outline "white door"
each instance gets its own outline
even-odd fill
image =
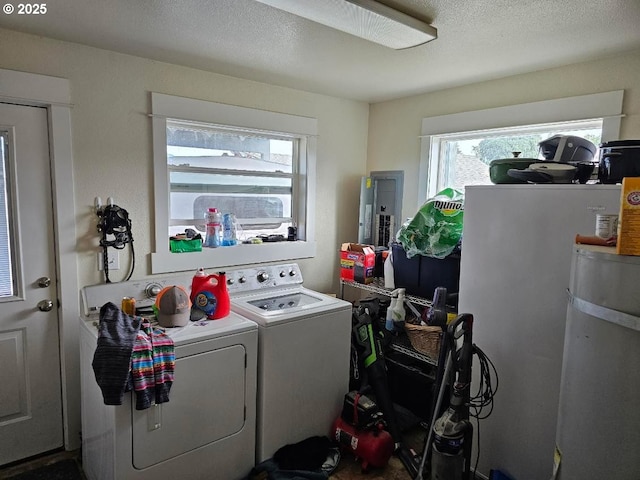
[[[63,427],[61,403],[61,381],[58,309],[52,214],[53,210],[48,136],[47,109],[0,103],[0,451],[0,465],[8,463],[63,446]]]

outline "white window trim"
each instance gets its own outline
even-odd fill
[[[153,274],[192,270],[202,267],[209,268],[219,268],[268,262],[286,261],[314,257],[316,252],[314,211],[316,190],[315,179],[317,132],[317,119],[168,95],[152,92],[155,210],[155,250],[151,255],[151,269]],[[300,196],[307,199],[303,209],[297,213],[301,221],[298,232],[301,240],[293,242],[278,242],[259,245],[239,245],[186,253],[171,253],[168,248],[168,219],[169,200],[166,137],[166,118],[195,121],[267,131],[277,131],[306,137],[306,147],[301,154],[306,156],[306,161],[302,161],[300,174],[304,180],[300,186]]]
[[[432,136],[461,132],[513,127],[534,124],[552,123],[603,118],[602,142],[618,140],[622,114],[623,90],[609,92],[564,98],[496,108],[423,118],[422,122],[418,193],[418,208],[429,198],[437,193],[427,180],[437,168],[437,162],[429,161],[435,154]]]

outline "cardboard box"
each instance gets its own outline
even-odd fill
[[[621,203],[618,224],[618,233],[616,251],[618,254],[640,256],[640,177],[623,177],[621,192]]]
[[[375,260],[375,250],[373,246],[354,243],[343,243],[341,247],[340,256],[340,278],[365,284],[372,283],[374,278]]]

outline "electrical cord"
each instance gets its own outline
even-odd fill
[[[480,421],[489,417],[493,411],[494,403],[494,398],[498,390],[499,380],[498,374],[494,364],[489,358],[475,343],[473,347],[474,354],[477,356],[480,368],[480,379],[477,393],[470,398],[470,416],[476,418],[477,448],[477,454],[475,463],[474,472],[477,471],[480,453]]]
[[[478,358],[480,369],[480,381],[476,395],[471,395],[470,402],[471,415],[481,421],[491,415],[493,408],[493,399],[498,390],[499,378],[494,364],[478,346],[474,344],[474,353]],[[485,412],[488,407],[489,411]]]
[[[108,247],[112,247],[118,250],[124,249],[128,243],[131,249],[131,267],[127,277],[124,281],[130,280],[135,267],[135,251],[133,245],[133,237],[131,229],[131,222],[127,211],[116,205],[109,205],[99,209],[97,213],[100,219],[98,226],[98,230],[102,235],[100,245],[103,249],[103,267],[106,283],[112,283],[109,277],[108,260]],[[108,235],[114,236],[112,240],[107,240]]]

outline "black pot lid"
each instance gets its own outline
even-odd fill
[[[619,140],[602,143],[600,144],[600,148],[625,147],[631,147],[635,148],[640,147],[640,139],[638,140]]]

